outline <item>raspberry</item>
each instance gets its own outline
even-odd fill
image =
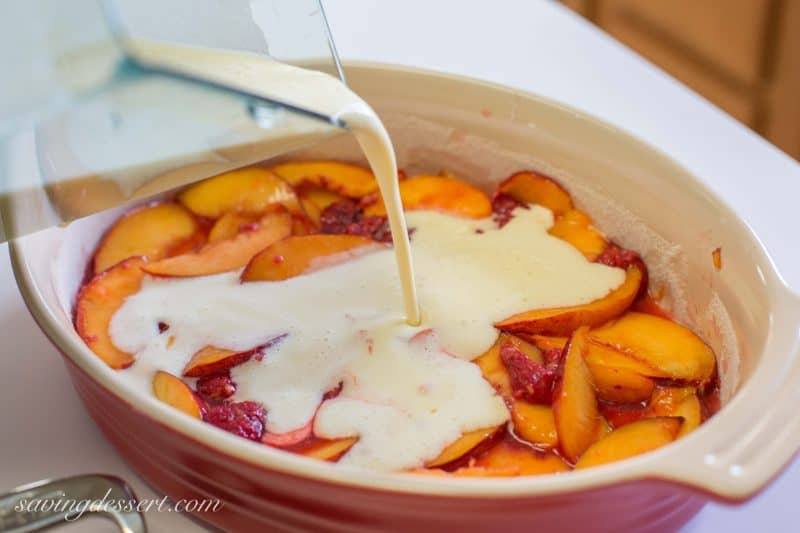
[[[649,279],[648,268],[637,252],[623,248],[611,242],[606,248],[595,260],[595,262],[618,268],[628,269],[635,264],[642,273],[642,278],[638,295],[642,296],[647,294]]]
[[[612,243],[596,258],[595,262],[607,265],[608,266],[626,269],[635,263],[641,262],[640,256],[634,251],[619,247],[618,245]]]
[[[552,400],[552,388],[555,377],[555,371],[529,359],[521,350],[509,342],[502,345],[500,349],[500,357],[509,374],[513,392],[515,398],[524,400],[534,403],[549,404]]]
[[[321,233],[338,234],[345,233],[348,226],[352,224],[356,223],[361,214],[361,210],[356,203],[350,200],[344,200],[334,203],[326,207],[320,215]]]
[[[517,207],[529,208],[506,193],[498,192],[492,197],[492,208],[494,215],[494,219],[500,228],[507,224],[513,217],[513,212]]]
[[[201,377],[197,382],[196,387],[197,392],[206,399],[213,400],[223,400],[233,395],[236,391],[236,385],[229,374],[218,374],[205,377]]]
[[[558,367],[561,361],[563,352],[562,349],[556,348],[552,348],[543,351],[543,358],[545,362],[545,368],[555,371]]]
[[[248,439],[256,441],[260,440],[264,432],[266,413],[260,405],[251,401],[225,403],[215,406],[210,406],[204,418],[205,421],[222,429]]]
[[[343,200],[327,206],[320,215],[321,233],[358,235],[370,238],[376,241],[390,243],[392,240],[387,218],[382,216],[364,216],[363,211],[356,203],[350,200]]]

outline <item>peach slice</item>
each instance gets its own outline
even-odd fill
[[[499,427],[490,427],[476,430],[464,433],[464,434],[445,448],[437,457],[426,464],[426,467],[435,467],[449,463],[461,457],[472,450],[482,442],[496,433]]]
[[[613,431],[600,440],[587,450],[576,464],[575,468],[583,468],[601,465],[628,458],[648,452],[670,443],[676,439],[684,420],[678,417],[657,417],[640,420],[623,426]]]
[[[335,461],[345,453],[358,441],[358,437],[349,437],[340,439],[326,440],[321,439],[299,453],[304,456],[327,461]]]
[[[199,244],[204,240],[200,225],[193,215],[181,205],[167,202],[148,205],[131,211],[118,220],[106,233],[94,256],[93,263],[93,272],[99,273],[127,258],[137,256],[145,257],[152,261],[170,255],[175,249],[188,241]]]
[[[378,190],[378,185],[371,171],[358,165],[336,161],[310,161],[306,162],[291,162],[279,164],[270,168],[278,176],[293,186],[309,183],[351,198],[360,198]]]
[[[651,379],[623,369],[611,367],[589,365],[598,398],[611,402],[622,403],[634,403],[644,401],[648,399],[655,385]]]
[[[531,403],[521,400],[515,400],[512,405],[511,412],[515,435],[533,444],[545,447],[552,448],[558,445],[558,434],[556,428],[552,406]]]
[[[121,351],[113,344],[109,332],[109,325],[113,316],[128,297],[139,291],[144,275],[142,270],[145,260],[140,257],[127,259],[98,274],[80,289],[76,302],[75,326],[79,335],[93,352],[112,368],[123,369],[133,364],[134,358],[131,354]]]
[[[556,383],[553,404],[554,419],[561,451],[568,460],[575,462],[596,440],[599,415],[594,386],[591,374],[584,360],[584,355],[588,341],[588,328],[584,326],[577,329],[569,340],[560,369],[560,378]]]
[[[429,176],[421,175],[402,181],[399,186],[403,206],[405,210],[436,210],[459,216],[478,219],[490,216],[492,212],[491,202],[488,197],[483,191],[456,179],[440,176]],[[386,216],[386,210],[383,202],[380,198],[377,202],[365,208],[364,215],[369,216]]]
[[[207,242],[212,243],[233,238],[239,233],[256,227],[258,222],[262,215],[257,215],[241,213],[232,211],[224,214],[216,220],[209,233]]]
[[[178,201],[194,213],[201,216],[216,219],[228,211],[257,215],[265,211],[267,207],[273,204],[283,204],[290,210],[295,212],[300,210],[294,190],[289,185],[268,169],[257,167],[252,167],[228,172],[205,180],[188,188],[178,195]]]
[[[582,325],[595,326],[602,324],[623,313],[631,305],[637,294],[642,280],[642,272],[637,266],[633,266],[626,271],[626,277],[622,284],[603,298],[587,304],[582,305],[533,310],[514,315],[495,324],[497,328],[508,333],[519,334],[558,336],[567,336],[578,327]]]
[[[607,346],[595,343],[590,341],[587,345],[587,349],[585,357],[586,363],[592,375],[599,399],[620,403],[634,403],[649,400],[654,388],[654,381],[646,376],[653,374],[652,370],[635,360],[631,359]]]
[[[476,460],[474,466],[494,471],[518,468],[518,475],[540,475],[568,471],[569,467],[564,461],[555,454],[536,450],[524,445],[504,440],[494,446]]]
[[[521,334],[522,338],[538,347],[541,351],[556,350],[563,350],[568,340],[568,337],[554,337],[542,335],[533,335]]]
[[[231,238],[207,244],[196,251],[146,264],[143,268],[147,273],[158,276],[179,277],[201,276],[225,272],[245,266],[255,254],[274,243],[290,235],[292,227],[292,216],[282,207],[277,205],[278,209],[270,209],[258,222],[256,227],[240,233]]]
[[[292,235],[297,236],[308,235],[317,233],[319,227],[308,216],[300,214],[292,214]]]
[[[255,281],[276,281],[283,280],[340,263],[386,247],[386,246],[365,237],[350,235],[316,234],[318,235],[293,236],[276,242],[253,257],[243,272],[241,278],[242,282]]]
[[[678,436],[682,436],[696,429],[702,423],[702,407],[694,387],[665,387],[656,387],[648,406],[647,411],[650,416],[665,416],[680,417],[685,420]]]
[[[312,437],[313,433],[313,421],[310,421],[303,426],[297,429],[283,433],[272,433],[265,431],[261,438],[261,442],[274,447],[283,448],[298,444]]]
[[[618,428],[647,417],[647,408],[640,403],[632,404],[629,403],[625,404],[601,402],[599,408],[602,415],[613,428]]]
[[[154,376],[152,383],[152,387],[155,395],[158,399],[171,406],[195,418],[202,419],[203,411],[202,403],[190,387],[177,377],[164,371],[157,371]]]
[[[673,379],[697,382],[704,382],[711,378],[715,370],[716,360],[713,352],[698,336],[688,329],[674,322],[654,315],[635,312],[629,312],[618,319],[592,331],[590,335],[593,341],[610,346],[628,356],[641,362]]]
[[[594,261],[603,251],[609,243],[603,235],[592,227],[590,218],[584,213],[576,209],[572,209],[556,220],[553,225],[548,231],[548,233],[567,242],[576,248],[590,261]]]
[[[509,342],[513,344],[532,360],[543,365],[543,360],[541,351],[531,344],[511,335],[501,333],[497,340],[489,350],[474,360],[481,370],[484,377],[500,394],[506,398],[512,398],[512,391],[510,379],[508,372],[500,357],[500,348],[504,343]]]
[[[344,200],[345,196],[313,184],[304,183],[296,186],[297,194],[301,205],[309,218],[315,225],[319,226],[321,213],[325,208],[334,203]]]
[[[597,425],[595,437],[595,442],[603,438],[613,430],[613,429],[608,420],[601,414],[599,417],[598,425]]]
[[[469,466],[461,467],[451,472],[438,468],[418,468],[407,471],[408,473],[418,475],[424,475],[438,477],[477,477],[481,478],[488,477],[514,477],[520,475],[520,467],[517,465],[510,465],[496,468],[495,467],[477,466]]]
[[[498,191],[506,194],[518,201],[527,204],[538,204],[551,210],[556,218],[560,217],[573,208],[572,198],[560,185],[550,178],[533,171],[522,171],[514,174],[498,185]]]
[[[238,351],[215,347],[216,346],[207,346],[195,352],[190,360],[183,369],[182,375],[186,377],[203,377],[221,373],[226,371],[233,367],[243,363],[249,360],[255,355],[260,353],[269,346],[274,344],[286,336],[282,335],[266,343],[245,351]]]

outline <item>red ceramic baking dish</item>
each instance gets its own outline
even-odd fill
[[[535,529],[539,531],[661,531],[677,529],[710,499],[741,501],[754,495],[783,469],[800,446],[800,418],[793,415],[800,396],[799,328],[800,299],[784,285],[757,238],[741,218],[668,157],[616,128],[556,103],[503,87],[431,72],[369,64],[350,65],[349,83],[382,114],[395,142],[401,166],[412,172],[446,167],[465,179],[488,189],[518,168],[535,168],[558,178],[612,239],[641,252],[651,269],[652,285],[677,319],[692,326],[719,353],[722,410],[692,434],[652,453],[602,467],[556,475],[510,478],[451,478],[365,472],[289,454],[242,439],[191,418],[134,389],[90,351],[72,328],[72,304],[90,254],[103,232],[120,212],[104,213],[24,238],[10,244],[14,270],[23,297],[40,327],[62,353],[78,393],[94,420],[128,463],[157,490],[173,498],[221,498],[224,509],[199,518],[228,530],[311,531],[511,531]],[[346,160],[361,157],[352,140],[342,135],[295,157],[326,155]],[[717,271],[710,256],[719,247],[724,267]]]

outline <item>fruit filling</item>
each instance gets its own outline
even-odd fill
[[[90,349],[126,380],[179,411],[229,433],[292,454],[374,470],[461,477],[496,477],[555,474],[604,464],[654,450],[690,433],[717,410],[719,389],[715,353],[697,334],[673,320],[648,293],[648,268],[641,255],[608,239],[555,180],[534,171],[517,172],[488,194],[451,175],[400,177],[400,194],[408,222],[422,316],[420,327],[406,324],[385,209],[370,171],[355,164],[312,160],[228,172],[185,189],[173,199],[141,206],[122,216],[105,234],[91,260],[89,277],[76,296],[75,327]]]

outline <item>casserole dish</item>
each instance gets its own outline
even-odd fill
[[[722,410],[692,434],[655,452],[606,466],[566,474],[505,479],[455,479],[358,471],[280,452],[236,437],[185,416],[151,397],[138,393],[91,352],[72,327],[72,305],[92,249],[121,210],[104,213],[12,242],[10,249],[15,274],[25,301],[39,325],[62,353],[78,393],[95,421],[125,460],[159,491],[173,498],[220,498],[224,509],[199,516],[218,527],[231,530],[310,531],[435,531],[447,526],[466,531],[538,529],[544,531],[674,530],[695,514],[709,498],[740,502],[763,488],[788,462],[800,446],[800,420],[792,416],[798,398],[800,299],[785,286],[756,237],[736,214],[669,158],[627,134],[579,112],[532,95],[478,81],[425,71],[371,64],[356,64],[348,67],[349,83],[383,115],[397,149],[399,164],[410,172],[445,168],[487,190],[519,168],[536,168],[558,179],[593,216],[598,226],[614,240],[641,252],[651,269],[652,286],[675,317],[700,333],[720,357]],[[360,157],[352,140],[343,135],[290,158],[327,156],[345,159]],[[722,269],[715,268],[711,251],[722,250]]]

